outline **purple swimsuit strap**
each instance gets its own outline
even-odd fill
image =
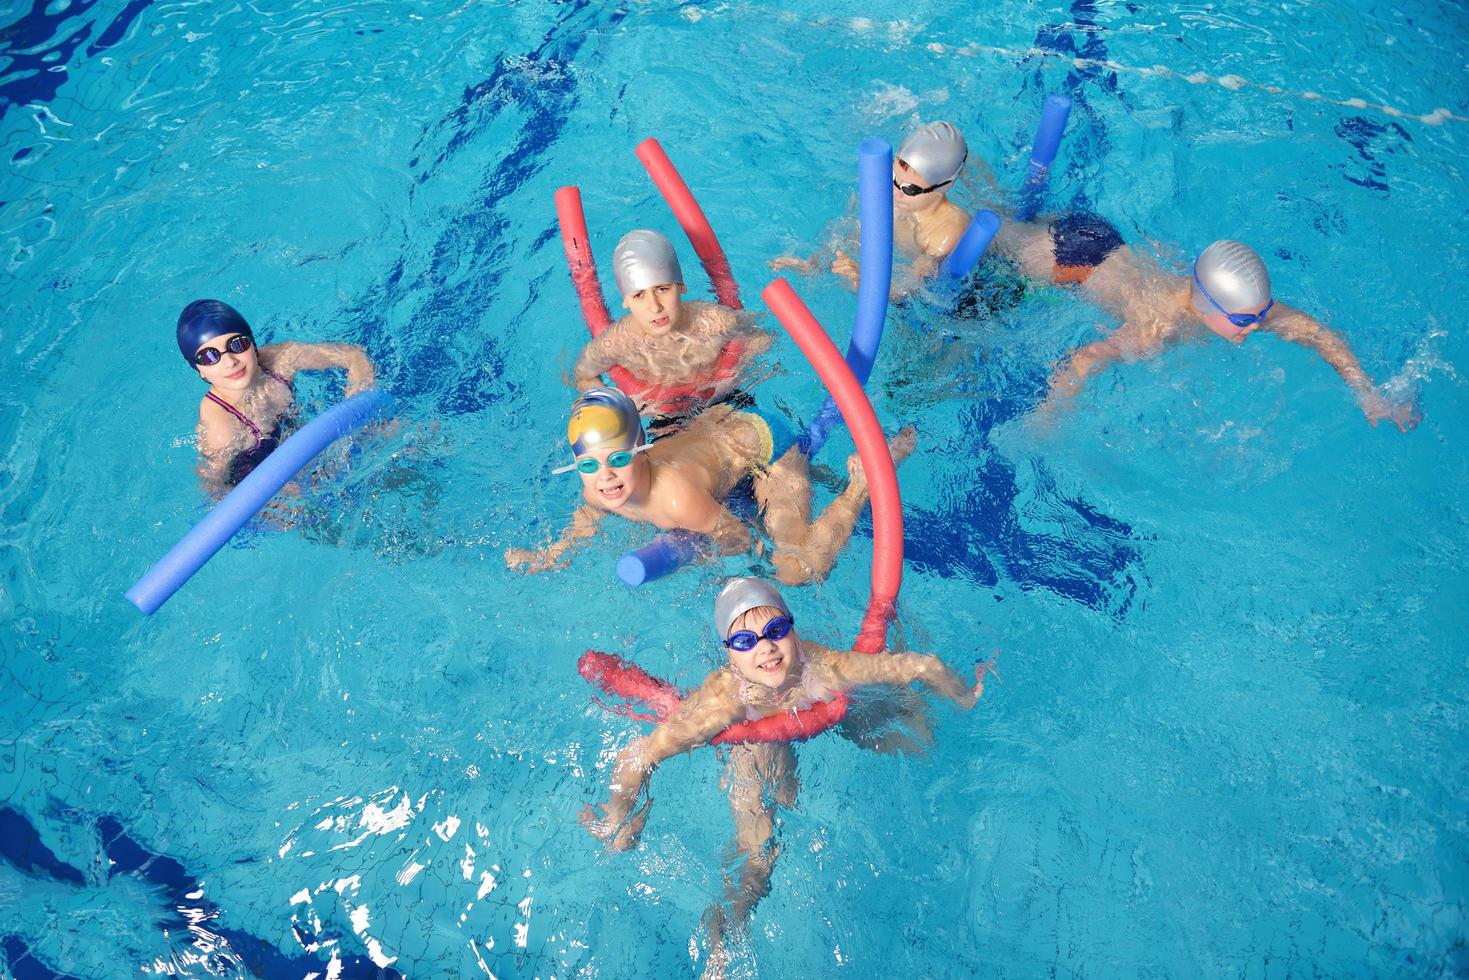
[[[257,425],[236,408],[210,391],[206,393],[206,398],[223,408],[235,417],[253,433],[257,447],[262,440],[262,434]]]
[[[251,431],[255,438],[257,447],[264,439],[258,426],[235,407],[210,391],[206,393],[206,398],[223,408],[235,417]],[[288,390],[293,391],[291,384],[269,369],[262,366],[264,373],[287,388]]]

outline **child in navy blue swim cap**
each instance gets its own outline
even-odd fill
[[[288,433],[294,397],[292,381],[297,371],[339,369],[347,371],[347,397],[375,385],[375,369],[362,348],[350,344],[281,342],[257,349],[252,328],[238,311],[222,301],[202,299],[187,305],[178,317],[176,336],[180,353],[210,387],[200,404],[197,441],[200,453],[201,473],[212,491],[221,492],[235,485],[278,446]]]

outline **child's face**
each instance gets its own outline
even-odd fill
[[[931,186],[932,182],[923,177],[905,161],[899,158],[894,160],[893,177],[895,184],[892,190],[893,201],[896,208],[907,211],[922,211],[934,206],[945,197],[949,185],[925,193],[912,196],[903,193],[897,185],[914,185],[925,188]]]
[[[756,609],[738,618],[731,626],[730,633],[748,630],[762,637],[751,650],[742,651],[727,647],[731,665],[745,680],[771,688],[778,688],[788,679],[795,665],[799,639],[793,628],[779,641],[763,637],[769,623],[783,614],[766,609]]]
[[[229,334],[215,337],[203,343],[196,351],[209,347],[222,355],[214,365],[196,365],[199,375],[213,387],[224,390],[241,391],[249,389],[255,382],[258,372],[258,360],[256,348],[253,343],[245,350],[239,354],[229,351],[227,345],[237,334]]]
[[[665,335],[678,326],[681,312],[681,297],[686,287],[676,283],[662,283],[624,296],[623,305],[642,328],[655,335]]]
[[[578,461],[590,458],[595,459],[602,465],[592,474],[577,471],[583,483],[584,500],[607,511],[617,511],[637,496],[638,492],[646,483],[646,462],[639,453],[634,455],[626,465],[616,467],[609,465],[609,458],[622,452],[615,447],[604,447],[577,457]]]

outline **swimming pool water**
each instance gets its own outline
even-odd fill
[[[1093,207],[1138,247],[1179,265],[1213,238],[1239,236],[1261,249],[1280,295],[1337,328],[1374,378],[1418,397],[1424,423],[1411,434],[1367,426],[1338,378],[1311,353],[1271,339],[1184,347],[1103,373],[1060,419],[1033,419],[1035,390],[1062,352],[1112,325],[1069,292],[1039,288],[977,320],[950,321],[917,301],[894,307],[870,390],[883,423],[917,422],[921,449],[901,470],[908,545],[898,636],[955,664],[1000,649],[1000,677],[970,716],[936,707],[937,745],[926,759],[877,757],[833,736],[803,746],[801,803],[780,819],[781,858],[733,970],[748,976],[1455,976],[1466,971],[1465,413],[1457,274],[1466,264],[1466,18],[1457,4],[999,3],[962,15],[951,5],[471,3],[57,1],[3,14],[0,62],[0,700],[0,961],[13,976],[230,975],[370,974],[374,961],[411,976],[675,976],[695,973],[700,913],[719,893],[730,824],[712,751],[670,761],[657,774],[649,832],[632,854],[602,855],[574,819],[636,726],[597,707],[573,665],[587,646],[627,654],[653,672],[691,685],[715,663],[705,620],[720,577],[766,567],[750,555],[629,592],[612,578],[613,557],[646,535],[619,528],[548,576],[507,573],[500,554],[559,529],[573,502],[557,477],[566,374],[583,335],[550,204],[556,187],[579,183],[599,260],[627,228],[677,229],[631,151],[656,135],[701,199],[753,309],[773,255],[815,250],[850,206],[859,140],[949,117],[1011,188],[1044,94],[1061,91],[1077,101],[1050,192],[1054,207]],[[140,618],[121,592],[200,516],[191,427],[199,386],[179,363],[168,331],[182,304],[201,295],[230,301],[269,339],[352,340],[369,348],[403,423],[313,491],[321,522],[301,534],[255,530],[222,552],[152,619]],[[807,636],[846,642],[866,601],[869,540],[861,530],[827,584],[792,595]],[[798,351],[782,338],[760,397],[809,416],[822,396]],[[850,325],[852,295],[819,276],[794,285],[841,344]],[[851,440],[837,435],[820,461],[839,473]],[[325,383],[305,392],[316,407],[337,397]]]

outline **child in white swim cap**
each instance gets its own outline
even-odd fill
[[[961,132],[950,122],[939,121],[920,126],[902,142],[894,159],[892,180],[894,220],[893,233],[894,252],[913,260],[912,272],[917,279],[932,276],[962,237],[970,222],[970,214],[947,198],[963,171],[969,151]],[[829,268],[856,288],[860,280],[858,263],[839,248]],[[795,269],[805,272],[817,271],[821,253],[806,259],[784,257],[773,260],[769,265],[774,270]]]
[[[610,797],[603,806],[584,809],[581,819],[588,831],[616,852],[635,847],[648,818],[651,801],[637,808],[655,769],[665,760],[708,744],[732,724],[805,709],[862,687],[919,685],[963,711],[971,710],[984,692],[983,676],[994,663],[976,664],[972,683],[931,654],[886,652],[873,654],[834,649],[805,639],[795,630],[796,618],[777,587],[757,578],[734,578],[725,585],[715,603],[714,624],[724,663],[686,697],[680,707],[651,733],[632,742],[618,753],[611,777]],[[794,746],[789,742],[739,743],[722,748],[727,762],[721,784],[728,792],[737,846],[725,899],[707,911],[710,967],[722,966],[727,931],[741,928],[750,912],[767,891],[777,849],[772,845],[776,807],[794,807],[799,784]],[[888,721],[883,731],[849,731],[857,745],[883,752],[923,750],[929,719],[915,699]]]
[[[1125,247],[1108,257],[1083,284],[1084,293],[1123,322],[1111,335],[1072,351],[1052,377],[1048,404],[1078,392],[1090,375],[1112,362],[1153,357],[1169,345],[1189,338],[1216,335],[1235,345],[1261,330],[1313,350],[1333,368],[1354,393],[1365,416],[1374,425],[1387,418],[1404,431],[1415,426],[1420,418],[1411,402],[1395,403],[1377,388],[1343,338],[1310,315],[1274,299],[1270,274],[1259,254],[1242,242],[1225,238],[1211,244],[1198,255],[1186,276],[1171,275],[1154,262]],[[1026,266],[1027,275],[1038,271]]]
[[[754,327],[751,316],[705,301],[685,301],[685,279],[672,243],[664,236],[652,230],[634,230],[619,240],[613,255],[614,278],[627,313],[585,346],[572,369],[572,383],[581,391],[602,384],[601,375],[619,366],[651,388],[636,392],[646,415],[668,420],[689,415],[732,394],[753,358],[767,350],[773,340],[769,334]]]

